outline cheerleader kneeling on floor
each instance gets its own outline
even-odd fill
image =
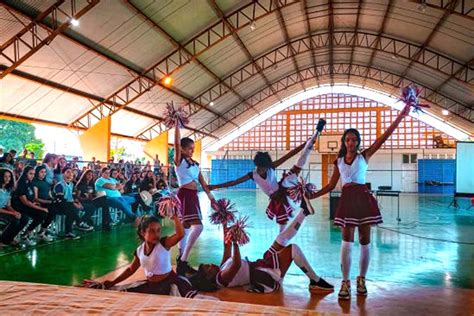
[[[385,132],[368,148],[360,152],[359,147],[361,143],[360,133],[355,129],[349,129],[344,132],[341,140],[342,144],[337,158],[334,163],[334,172],[329,183],[319,191],[308,195],[311,200],[332,191],[341,177],[342,193],[335,215],[334,224],[342,228],[341,263],[343,278],[339,295],[339,299],[347,300],[351,298],[350,276],[351,255],[355,229],[358,228],[360,248],[360,259],[359,263],[360,273],[357,279],[357,295],[367,296],[367,289],[365,283],[365,278],[369,264],[369,250],[371,226],[382,223],[382,217],[376,200],[369,190],[366,184],[366,176],[369,160],[390,136],[399,124],[410,112],[410,105],[406,105],[396,119]]]
[[[170,236],[162,237],[160,220],[156,217],[147,215],[140,219],[137,230],[137,234],[142,242],[135,252],[133,260],[129,267],[113,280],[103,282],[101,285],[107,289],[112,289],[130,292],[178,296],[192,298],[197,295],[197,291],[193,289],[191,284],[185,277],[179,276],[172,270],[171,261],[171,253],[170,249],[180,241],[184,235],[184,229],[182,223],[176,215],[173,219],[175,226],[175,233]],[[141,266],[144,269],[146,280],[122,286],[114,286],[125,280],[134,274]],[[93,287],[97,287],[96,283]]]
[[[209,185],[210,190],[234,186],[244,182],[250,179],[254,181],[270,199],[266,212],[267,216],[271,221],[275,218],[279,226],[280,232],[284,230],[289,219],[292,215],[292,213],[300,208],[312,210],[311,206],[307,206],[303,200],[295,203],[289,196],[288,189],[294,186],[298,183],[298,177],[302,169],[306,164],[318,136],[324,127],[326,122],[320,119],[316,130],[312,136],[304,143],[292,150],[277,161],[273,161],[268,152],[257,152],[254,158],[255,170],[235,180],[216,185]],[[291,168],[289,172],[284,174],[279,182],[277,179],[276,168],[295,155],[302,151],[295,165]]]
[[[291,222],[277,237],[269,249],[264,253],[263,258],[255,261],[249,261],[247,258],[242,260],[238,241],[230,240],[226,234],[229,229],[223,223],[224,237],[224,252],[220,267],[214,264],[201,264],[197,273],[190,278],[191,283],[200,291],[213,291],[223,287],[245,287],[249,292],[262,293],[269,293],[274,292],[280,289],[282,280],[293,261],[305,274],[310,279],[309,290],[312,293],[327,292],[332,292],[334,287],[316,274],[298,245],[289,243],[292,238],[297,234],[306,217],[311,214],[307,209],[301,209]],[[310,205],[308,200],[305,201]]]

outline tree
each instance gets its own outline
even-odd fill
[[[16,149],[18,153],[21,153],[27,144],[35,154],[36,158],[40,159],[42,155],[44,150],[44,146],[43,142],[39,139],[35,137],[35,128],[32,124],[28,123],[12,121],[8,120],[0,120],[0,146],[4,147],[5,151],[12,149]]]
[[[111,157],[114,157],[119,160],[124,158],[124,156],[127,156],[126,151],[127,150],[123,147],[117,147],[115,148],[111,148],[110,155],[111,153]]]
[[[44,154],[44,144],[40,142],[32,142],[25,144],[24,148],[25,147],[29,152],[34,152],[36,160],[37,159],[42,159]],[[29,158],[28,156],[27,158]]]

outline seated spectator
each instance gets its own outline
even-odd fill
[[[4,168],[0,168],[0,219],[6,223],[6,226],[0,236],[0,250],[5,245],[17,246],[18,244],[13,240],[28,222],[28,217],[24,216],[13,208],[11,205],[11,194],[14,188],[14,177],[12,172],[8,169]]]
[[[51,193],[51,186],[45,181],[46,175],[46,169],[45,165],[42,165],[35,168],[35,176],[33,180],[33,187],[35,199],[33,199],[43,207],[48,209],[48,213],[46,218],[41,225],[41,229],[38,235],[38,238],[47,242],[53,241],[53,236],[49,235],[48,231],[48,227],[52,222],[55,218],[57,214],[57,209],[54,205],[54,202]]]
[[[17,160],[15,163],[14,173],[15,177],[15,178],[19,178],[21,175],[25,166],[25,162],[22,160]]]
[[[86,214],[92,214],[96,209],[101,208],[102,212],[102,230],[110,230],[111,221],[109,207],[107,203],[106,196],[97,196],[95,188],[95,180],[94,175],[92,170],[86,170],[82,175],[77,184],[76,189],[76,195],[79,200],[83,206]],[[83,216],[82,220],[86,221],[88,225],[92,226],[92,222],[90,216],[88,218]]]
[[[54,171],[58,163],[59,157],[55,154],[47,153],[44,158],[43,161],[43,165],[44,165],[46,169],[46,173],[45,180],[50,186],[53,186],[54,182]]]
[[[54,183],[58,183],[62,181],[63,179],[63,171],[66,166],[67,166],[67,162],[65,158],[66,157],[60,157],[59,156],[58,161],[56,168],[54,170]]]
[[[17,152],[15,150],[11,149],[9,152],[4,154],[3,157],[0,157],[0,167],[9,168],[7,169],[13,170],[15,166],[14,165],[14,159],[16,155]]]
[[[78,216],[78,211],[84,208],[82,204],[77,200],[74,199],[74,186],[72,182],[73,178],[73,170],[69,167],[65,167],[63,170],[63,179],[54,186],[54,192],[55,198],[59,200],[59,204],[57,204],[57,210],[62,214],[66,215],[65,228],[65,238],[72,239],[78,239],[79,237],[72,232],[73,224],[74,222],[76,230],[89,231],[93,230],[93,227],[89,226],[85,221]],[[84,216],[85,219],[90,218],[90,214],[86,213]]]
[[[126,183],[126,180],[123,175],[120,171],[120,169],[112,168],[110,170],[110,177],[115,180],[119,183],[123,185]],[[123,194],[123,191],[122,192]]]
[[[136,173],[133,173],[131,176],[130,180],[126,182],[124,192],[127,194],[134,193],[138,193],[140,185],[140,182],[138,176],[140,174]]]
[[[140,191],[147,191],[152,194],[157,191],[156,186],[156,179],[153,172],[152,171],[148,171],[145,176],[145,177],[142,182],[141,180],[140,187]]]
[[[122,196],[121,192],[123,192],[124,186],[118,182],[110,176],[110,169],[106,167],[102,169],[101,176],[95,183],[95,188],[97,192],[103,192],[106,194],[107,200],[109,207],[117,208],[124,212],[129,218],[134,219],[138,216],[132,212],[132,205],[140,201],[137,196]]]
[[[35,173],[34,169],[30,166],[26,166],[21,176],[18,181],[17,187],[13,195],[12,204],[13,208],[22,214],[22,216],[27,216],[33,220],[26,228],[21,237],[22,241],[27,245],[32,246],[36,244],[33,234],[36,227],[44,222],[48,215],[48,209],[42,206],[37,202],[35,200],[33,185],[32,181],[33,181]]]

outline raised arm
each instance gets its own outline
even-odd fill
[[[168,249],[172,248],[175,245],[184,237],[184,228],[178,216],[174,216],[175,232],[173,235],[166,237],[164,244],[164,246]]]
[[[234,180],[219,184],[215,185],[209,185],[208,187],[210,191],[221,188],[231,187],[239,184],[251,179],[251,178],[250,174],[247,174],[243,176]]]
[[[178,167],[180,165],[181,161],[181,148],[180,141],[181,139],[180,130],[178,126],[178,124],[177,123],[175,129],[174,148],[174,159],[175,165]]]
[[[279,159],[273,162],[273,165],[275,169],[277,168],[289,159],[294,156],[304,148],[306,144],[306,142],[304,142],[297,147],[292,150],[285,155]]]
[[[209,187],[201,172],[199,174],[199,181],[203,189],[206,193],[208,197],[212,204],[216,202],[214,197],[210,191]]]
[[[233,243],[232,245],[233,251],[232,261],[231,265],[227,268],[223,270],[221,270],[220,277],[220,281],[223,285],[227,286],[233,279],[238,272],[241,266],[241,259],[239,247],[237,243]]]
[[[398,126],[403,119],[409,114],[410,110],[410,106],[406,105],[399,114],[395,120],[382,135],[378,138],[376,140],[370,147],[363,151],[364,156],[366,160],[369,160],[380,148],[387,139],[391,136],[394,131]]]
[[[224,264],[231,256],[232,254],[232,245],[227,243],[225,243],[225,236],[228,229],[227,225],[225,224],[223,224],[223,238],[224,248],[223,257],[220,265]]]
[[[338,168],[336,165],[335,167],[329,183],[318,191],[312,194],[309,194],[308,197],[310,199],[314,199],[324,195],[333,190],[337,184],[338,181],[340,177],[340,173]]]

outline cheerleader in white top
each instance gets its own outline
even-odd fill
[[[208,189],[208,186],[200,170],[199,163],[192,158],[194,151],[194,142],[192,139],[185,137],[181,139],[180,134],[179,124],[176,124],[174,145],[175,151],[174,159],[175,165],[175,169],[179,185],[177,196],[181,204],[181,209],[180,218],[184,227],[184,236],[178,244],[179,251],[179,255],[177,259],[177,274],[183,276],[195,273],[197,271],[188,264],[188,259],[192,248],[203,230],[202,218],[198,195],[198,184],[200,184],[210,200],[211,204],[215,203],[215,199]]]
[[[174,218],[175,228],[175,232],[172,236],[161,237],[161,227],[159,219],[154,216],[144,216],[140,220],[137,230],[137,234],[142,242],[140,246],[135,251],[133,260],[129,267],[113,280],[103,282],[102,286],[107,289],[117,289],[122,291],[153,294],[170,295],[191,298],[197,296],[197,291],[193,290],[191,283],[185,277],[179,276],[172,270],[170,249],[180,241],[184,235],[184,229],[180,220],[176,217]],[[145,274],[146,280],[118,287],[114,286],[132,276],[137,271],[139,267],[143,268]],[[98,287],[96,283],[93,287]]]
[[[366,174],[369,160],[390,136],[400,123],[410,113],[410,107],[408,104],[400,113],[396,119],[386,131],[368,148],[360,152],[359,148],[361,141],[360,133],[355,129],[349,129],[344,132],[338,157],[334,163],[334,172],[329,183],[319,191],[308,195],[311,200],[332,191],[340,178],[342,183],[342,193],[335,216],[334,224],[342,228],[341,265],[343,279],[339,295],[339,299],[350,299],[350,275],[351,251],[354,240],[354,234],[356,226],[359,232],[360,254],[360,273],[357,279],[357,295],[367,296],[367,290],[365,284],[365,278],[369,263],[369,249],[371,225],[382,223],[382,217],[375,198],[369,191],[366,185]]]
[[[305,165],[312,150],[315,142],[319,134],[323,129],[326,122],[320,118],[315,132],[307,141],[294,149],[278,160],[273,162],[268,152],[257,152],[254,158],[255,170],[235,180],[216,185],[209,185],[210,190],[229,187],[237,185],[246,181],[252,179],[257,185],[270,199],[266,212],[267,216],[271,221],[275,218],[280,228],[280,232],[284,230],[289,219],[292,215],[292,212],[300,208],[306,209],[311,214],[314,212],[311,206],[304,202],[304,199],[296,202],[291,199],[288,192],[288,189],[298,184],[298,176],[301,170]],[[280,181],[277,180],[276,169],[286,161],[295,155],[302,150],[298,160],[288,173],[284,174]]]

